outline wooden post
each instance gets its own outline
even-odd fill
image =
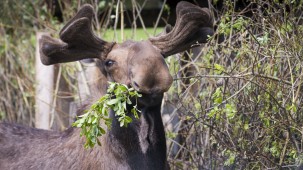
[[[35,101],[36,99],[35,118],[35,125],[37,128],[46,129],[50,129],[50,116],[53,98],[54,76],[54,66],[46,66],[41,63],[39,49],[39,40],[42,36],[43,35],[47,35],[47,33],[39,32],[37,32],[36,35],[37,40],[36,45],[36,66],[35,64],[36,72],[36,94]]]

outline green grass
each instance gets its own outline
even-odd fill
[[[128,28],[123,30],[123,36],[124,38],[122,40],[121,30],[119,29],[116,30],[116,33],[117,39],[115,39],[115,32],[113,29],[109,29],[103,34],[102,38],[107,41],[114,41],[121,42],[127,40],[132,40],[139,41],[148,39],[148,38],[158,34],[162,32],[163,28],[157,28],[155,34],[154,33],[154,28],[146,28],[146,30],[139,28],[135,30],[130,29],[132,28]]]

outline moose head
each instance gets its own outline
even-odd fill
[[[169,56],[186,50],[198,43],[205,43],[208,35],[213,34],[212,23],[212,17],[208,9],[204,8],[200,8],[187,2],[180,2],[177,7],[177,19],[175,27],[167,26],[164,32],[157,36],[144,41],[134,42],[136,41],[126,41],[120,44],[113,42],[107,42],[96,36],[92,30],[92,21],[94,14],[92,6],[88,5],[84,5],[75,16],[64,26],[60,32],[60,40],[45,36],[40,39],[40,46],[41,60],[43,64],[48,65],[59,63],[70,62],[90,58],[94,58],[99,60],[99,68],[108,80],[125,84],[134,88],[141,93],[148,95],[152,95],[156,96],[168,90],[172,82],[172,77],[169,73],[169,71],[164,59]]]

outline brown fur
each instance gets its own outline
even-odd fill
[[[109,149],[108,147],[96,147],[93,149],[84,149],[83,145],[84,139],[79,137],[79,129],[71,128],[63,132],[56,132],[26,127],[14,124],[4,123],[0,123],[0,169],[6,170],[13,169],[11,170],[20,169],[34,170],[41,169],[63,169],[61,170],[70,169],[112,169],[110,168],[119,169],[129,169],[125,162],[115,158],[115,157]],[[102,145],[107,146],[106,140],[102,140]],[[102,159],[95,159],[97,158],[104,158]],[[106,155],[102,154],[106,153]]]

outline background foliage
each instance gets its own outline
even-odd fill
[[[169,161],[173,169],[213,169],[221,167],[240,169],[270,169],[287,168],[292,169],[303,162],[302,148],[303,138],[302,83],[303,79],[302,64],[303,48],[302,1],[250,1],[244,9],[238,9],[235,2],[225,0],[220,10],[214,8],[219,1],[213,0],[210,7],[215,17],[216,33],[202,49],[195,49],[184,54],[179,54],[167,59],[175,79],[173,86],[167,94],[165,100],[165,108],[169,104],[172,112],[167,122],[167,138],[169,149]],[[56,34],[63,25],[59,20],[66,22],[82,3],[92,3],[99,13],[106,11],[111,14],[94,22],[97,33],[119,41],[124,37],[136,38],[137,25],[133,24],[130,31],[116,31],[124,22],[116,22],[115,17],[122,17],[123,13],[119,12],[124,1],[61,1],[65,9],[62,14],[62,18],[53,18],[54,12],[48,8],[44,1],[32,0],[21,0],[17,1],[1,0],[0,6],[0,119],[34,126],[34,81],[35,35],[35,31],[47,31]],[[78,71],[74,65],[63,66],[62,76],[71,81],[76,81],[71,75]],[[131,0],[132,9],[138,12],[144,5]],[[145,37],[155,34],[156,23],[153,29],[142,29]],[[170,7],[164,4],[162,8],[166,14],[170,14]],[[135,13],[139,20],[141,13]],[[177,124],[169,124],[177,119]],[[104,30],[111,30],[112,34]],[[73,95],[77,99],[77,92]]]

